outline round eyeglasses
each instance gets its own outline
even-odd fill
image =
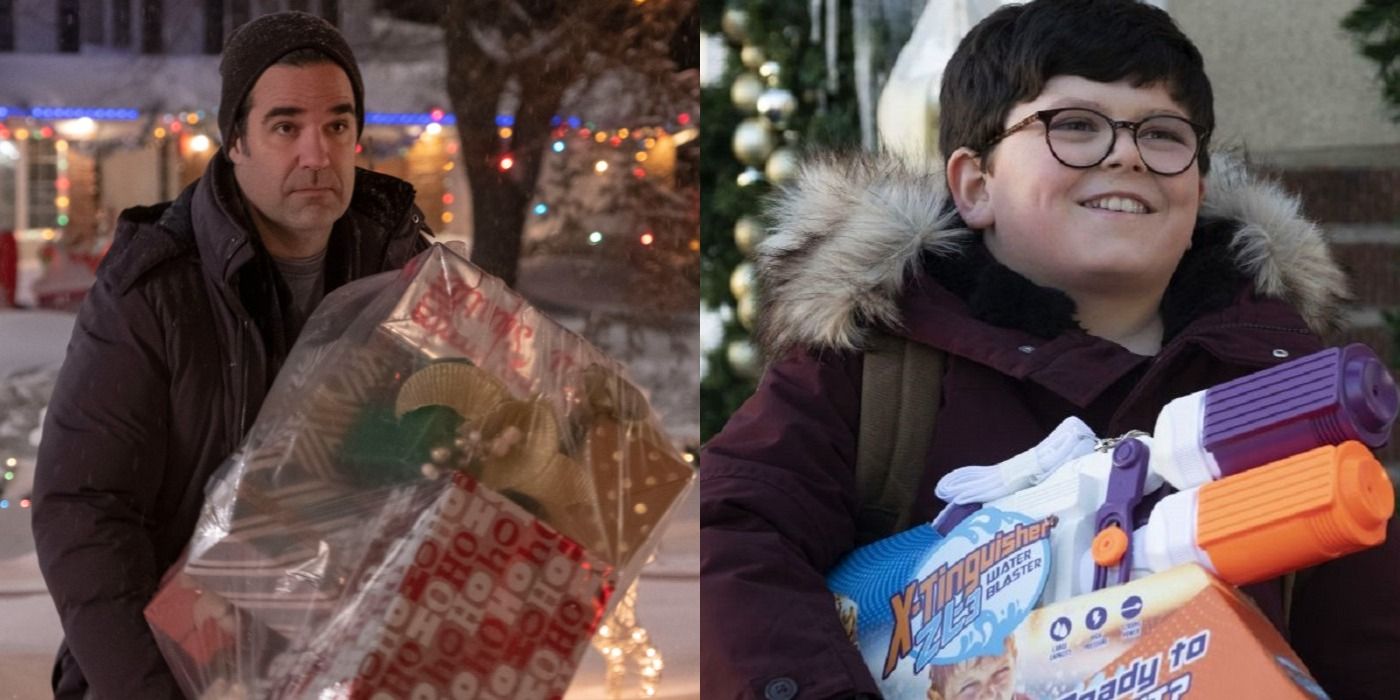
[[[1072,168],[1084,169],[1096,166],[1104,161],[1114,149],[1118,128],[1125,128],[1132,132],[1134,142],[1144,164],[1151,172],[1166,176],[1180,174],[1190,168],[1198,156],[1201,142],[1210,130],[1176,115],[1156,115],[1140,121],[1118,121],[1096,111],[1084,108],[1063,108],[1038,111],[1011,126],[990,141],[982,151],[986,154],[996,143],[1038,121],[1044,124],[1046,142],[1053,156],[1061,163]]]

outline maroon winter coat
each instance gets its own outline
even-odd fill
[[[1226,163],[1216,163],[1191,249],[1182,260],[1161,307],[1166,336],[1160,354],[1148,358],[1081,331],[1072,319],[1073,302],[1057,291],[1041,288],[997,263],[944,205],[941,178],[910,173],[888,162],[867,161],[810,165],[777,205],[777,227],[760,252],[760,338],[774,358],[757,391],[701,453],[702,687],[705,698],[839,698],[877,691],[873,680],[842,628],[823,577],[853,546],[856,490],[853,472],[860,407],[863,333],[874,324],[948,353],[941,403],[916,501],[916,518],[928,521],[942,506],[933,495],[936,480],[957,466],[994,464],[1034,446],[1070,414],[1082,418],[1102,437],[1153,428],[1157,413],[1168,400],[1322,348],[1317,334],[1336,323],[1346,284],[1315,227],[1296,216],[1296,202]],[[1333,698],[1394,698],[1400,685],[1400,529],[1392,519],[1386,545],[1321,566],[1295,590],[1290,642]],[[1281,629],[1283,619],[1281,582],[1272,580],[1246,589]]]
[[[54,688],[57,698],[82,698],[89,688],[96,698],[182,698],[142,614],[164,572],[174,564],[191,537],[210,474],[234,451],[254,417],[293,340],[282,331],[279,298],[288,298],[270,259],[253,237],[229,163],[220,150],[202,177],[173,202],[123,211],[113,244],[81,309],[47,413],[36,469],[33,529],[41,571],[57,607],[66,638],[55,665]],[[426,227],[409,184],[388,176],[358,169],[349,211],[335,224],[326,255],[326,291],[354,279],[400,267],[426,246]]]

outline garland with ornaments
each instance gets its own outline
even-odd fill
[[[759,0],[732,0],[724,6],[702,5],[702,31],[723,34],[730,48],[721,85],[703,89],[701,106],[707,122],[702,145],[707,164],[701,180],[705,204],[701,221],[702,302],[724,322],[720,346],[706,355],[702,379],[701,428],[703,441],[715,434],[738,406],[751,394],[763,363],[750,338],[756,313],[752,254],[766,234],[761,214],[764,197],[796,176],[803,149],[859,148],[861,139],[853,77],[840,67],[851,65],[852,39],[848,25],[828,21],[820,3],[776,3]],[[849,9],[849,2],[830,1],[833,10]]]

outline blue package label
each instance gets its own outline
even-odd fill
[[[1008,638],[1034,608],[1048,580],[1051,552],[1049,537],[1058,520],[1053,516],[1035,521],[1020,514],[984,508],[968,517],[944,538],[930,526],[919,527],[856,550],[835,568],[827,579],[847,628],[887,697],[921,694],[928,686],[927,669],[978,657],[1002,655]]]

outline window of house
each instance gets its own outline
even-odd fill
[[[0,231],[13,231],[18,228],[16,220],[17,174],[19,166],[19,150],[14,141],[0,141]]]
[[[15,28],[14,16],[15,12],[14,0],[0,0],[0,52],[14,52]]]
[[[158,54],[163,52],[162,24],[164,4],[162,0],[142,0],[141,7],[142,38],[141,51],[146,54]]]
[[[29,187],[27,228],[45,228],[57,226],[58,209],[55,200],[57,196],[58,158],[54,140],[32,140],[27,142],[29,160],[27,177]]]
[[[79,0],[58,0],[57,9],[58,51],[66,53],[76,53],[80,51],[81,41],[80,4]]]
[[[105,2],[93,2],[89,0],[83,3],[85,8],[81,18],[83,43],[91,45],[103,45],[107,43],[106,28],[106,17],[108,9]]]
[[[132,40],[131,25],[132,19],[131,0],[111,0],[113,33],[112,38],[113,45],[117,47],[131,47]]]
[[[224,35],[224,0],[205,0],[204,7],[204,25],[205,29],[204,44],[204,54],[217,54],[222,51]]]

